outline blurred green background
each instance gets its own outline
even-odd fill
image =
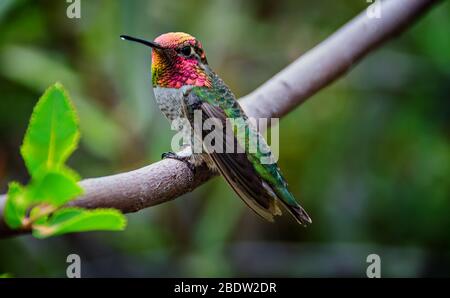
[[[247,208],[219,177],[174,201],[128,215],[129,225],[126,231],[76,234],[38,241],[29,235],[0,241],[0,273],[8,272],[18,277],[65,277],[66,255],[73,253],[81,255],[83,277],[169,277],[263,276],[272,277],[365,276],[367,254],[380,254],[382,276],[401,277],[450,275],[450,3],[445,0],[398,39],[385,45],[353,69],[351,73],[313,97],[280,122],[280,165],[293,191],[313,218],[313,224],[305,230],[287,216],[272,224],[263,221]],[[81,118],[82,144],[68,163],[85,177],[103,176],[137,168],[159,160],[161,153],[169,150],[172,130],[154,104],[150,80],[150,54],[149,49],[121,41],[118,35],[127,34],[151,39],[167,31],[187,31],[203,42],[210,64],[239,97],[247,94],[295,59],[326,38],[367,6],[366,0],[337,1],[257,0],[169,1],[81,0],[81,19],[69,19],[66,15],[67,1],[0,0],[0,193],[5,193],[10,180],[26,182],[28,178],[19,150],[32,108],[47,86],[57,81],[63,82],[71,94]]]

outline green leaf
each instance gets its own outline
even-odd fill
[[[9,273],[2,273],[4,274],[0,274],[0,278],[13,278],[13,275]]]
[[[55,212],[49,219],[46,224],[36,225],[33,226],[33,235],[38,238],[44,238],[52,236],[75,232],[84,232],[98,230],[120,231],[124,229],[126,225],[126,218],[121,212],[115,209],[101,209],[87,210],[79,208],[64,208]]]
[[[78,118],[67,93],[61,84],[57,83],[49,88],[48,88],[35,107],[30,122],[21,151],[27,167],[32,177],[36,177],[40,173],[50,170],[58,170],[64,168],[64,163],[74,150],[76,149],[80,135],[78,127]]]
[[[23,218],[25,217],[27,208],[29,204],[29,200],[27,198],[26,192],[24,187],[18,183],[14,182],[10,183],[5,206],[4,214],[5,220],[9,227],[13,229],[17,229],[21,227]]]
[[[65,162],[76,148],[79,138],[78,121],[76,113],[66,92],[61,84],[57,83],[45,92],[38,102],[33,112],[22,148],[22,156],[31,175],[31,182],[25,187],[13,182],[10,186],[5,208],[5,220],[12,229],[25,228],[31,228],[35,237],[42,238],[74,232],[82,232],[98,230],[108,230],[112,231],[123,230],[126,225],[126,218],[121,212],[115,209],[102,209],[88,210],[77,208],[63,208],[65,204],[82,194],[83,190],[76,182],[80,179],[77,173],[66,166]]]
[[[35,225],[44,224],[47,222],[49,215],[54,209],[47,205],[47,206],[38,205],[38,206],[33,207],[30,212],[29,218],[34,220],[33,221],[32,225]]]
[[[83,189],[79,186],[71,173],[59,172],[51,172],[45,173],[43,177],[35,178],[29,187],[29,194],[32,199],[32,203],[45,203],[57,207],[61,206],[83,193]]]

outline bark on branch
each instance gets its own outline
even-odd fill
[[[282,117],[320,90],[341,76],[366,55],[408,27],[431,6],[440,0],[386,0],[371,5],[380,5],[381,18],[371,18],[365,11],[344,26],[323,42],[299,58],[250,94],[242,98],[240,102],[249,116],[259,118]],[[174,199],[185,193],[192,191],[198,186],[213,176],[205,167],[198,168],[194,176],[184,163],[174,160],[166,159],[137,170],[110,176],[83,180],[80,184],[85,190],[85,195],[71,203],[71,205],[88,208],[110,207],[119,209],[126,213],[133,212]],[[0,195],[0,237],[21,233],[8,229],[3,220],[3,210],[6,199],[5,195]]]

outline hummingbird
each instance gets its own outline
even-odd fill
[[[193,171],[200,164],[205,163],[211,171],[220,173],[235,192],[256,214],[269,221],[274,222],[274,216],[282,214],[280,206],[284,207],[296,220],[300,224],[304,226],[313,222],[288,189],[288,185],[276,162],[261,162],[263,156],[271,155],[270,149],[260,132],[252,124],[229,87],[223,81],[209,66],[204,49],[201,42],[189,34],[181,32],[170,32],[161,35],[152,41],[146,40],[125,35],[121,35],[122,39],[139,43],[151,48],[151,77],[153,90],[158,107],[168,120],[187,119],[190,125],[178,125],[177,129],[185,131],[193,141],[197,139],[201,140],[205,135],[204,131],[199,132],[193,129],[195,112],[201,112],[201,122],[210,119],[216,119],[223,124],[229,119],[243,119],[242,125],[245,135],[239,134],[234,130],[224,132],[225,143],[229,144],[231,138],[234,150],[230,152],[216,152],[203,142],[204,151],[199,153],[191,150],[186,154],[169,152],[163,154],[163,158],[171,158],[186,162]],[[249,135],[255,135],[258,145],[256,152],[251,152],[245,142],[249,140]]]

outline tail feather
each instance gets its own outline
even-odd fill
[[[312,223],[311,219],[307,213],[298,203],[294,197],[286,187],[279,187],[274,189],[275,192],[283,205],[293,216],[297,221],[300,225],[306,226]]]

